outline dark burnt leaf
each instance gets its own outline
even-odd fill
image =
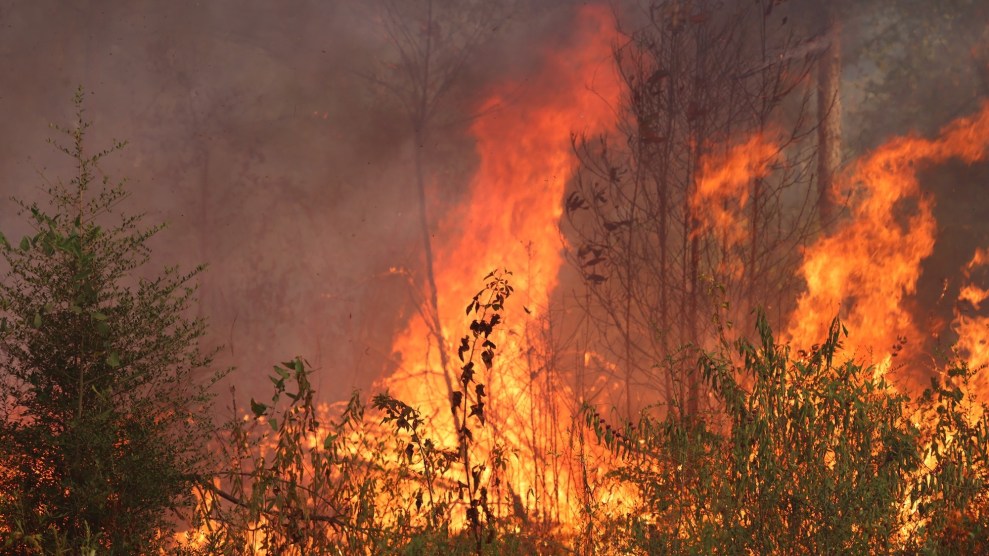
[[[452,405],[452,409],[456,409],[460,407],[463,399],[463,392],[459,391],[452,392],[452,399],[451,401]]]
[[[473,381],[474,369],[474,363],[471,361],[463,365],[461,377],[461,382],[465,385]]]
[[[627,220],[615,221],[605,221],[603,225],[607,231],[614,231],[622,227],[629,226],[631,223],[631,221],[626,219]]]
[[[492,351],[489,349],[482,352],[481,356],[486,368],[489,369],[492,367],[493,359],[494,355]]]
[[[471,405],[471,409],[468,416],[476,416],[480,422],[483,427],[485,423],[484,403],[479,401],[477,404]]]

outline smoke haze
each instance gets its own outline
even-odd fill
[[[394,55],[372,12],[359,2],[231,0],[192,1],[8,0],[0,2],[0,122],[0,170],[4,184],[0,228],[13,238],[26,231],[7,196],[40,200],[44,179],[70,179],[71,172],[57,152],[45,145],[49,123],[70,124],[72,92],[80,84],[87,91],[86,114],[94,122],[90,148],[104,148],[112,137],[129,141],[127,149],[107,161],[106,172],[131,181],[130,212],[148,212],[150,222],[168,222],[154,245],[153,265],[209,263],[201,285],[201,312],[211,320],[210,344],[224,346],[217,364],[237,367],[231,379],[244,396],[261,395],[270,365],[299,354],[321,370],[315,380],[328,400],[346,396],[353,387],[366,388],[395,365],[390,352],[393,336],[416,311],[415,286],[423,266],[411,166],[411,126],[399,102],[361,75],[385,67]],[[930,49],[923,60],[891,38],[911,24],[915,2],[874,2],[843,14],[846,50],[842,90],[849,158],[894,133],[934,131],[947,120],[972,109],[987,90],[986,20],[970,19],[944,30],[955,34]],[[482,90],[507,78],[520,83],[517,95],[526,95],[526,76],[536,68],[538,50],[566,39],[579,2],[534,0],[518,8],[479,49],[445,99],[428,148],[435,180],[431,209],[437,215],[457,205],[478,161],[467,129]],[[924,187],[935,194],[942,242],[954,246],[928,261],[919,291],[939,290],[940,275],[956,275],[976,245],[988,245],[986,169],[953,165],[924,179]],[[872,92],[894,80],[881,64],[893,60],[914,68],[913,87],[892,100]],[[815,2],[790,1],[772,21],[781,26],[812,17]],[[638,2],[614,7],[628,25],[636,25],[643,11]],[[919,294],[917,302],[930,312],[951,312]]]

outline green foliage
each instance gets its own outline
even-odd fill
[[[542,528],[537,523],[498,515],[489,489],[498,482],[505,458],[497,448],[480,459],[476,434],[463,429],[483,427],[484,388],[470,362],[492,362],[495,347],[489,338],[511,289],[503,276],[489,276],[487,285],[466,308],[476,316],[460,345],[460,386],[450,401],[458,433],[456,448],[443,447],[430,420],[416,408],[383,392],[372,399],[384,429],[365,422],[364,408],[356,394],[332,419],[319,416],[307,367],[300,359],[275,367],[273,398],[263,403],[251,399],[251,415],[230,421],[223,457],[233,466],[214,483],[203,483],[199,519],[189,537],[204,536],[199,553],[360,554],[554,554],[573,553],[696,554],[802,554],[806,553],[891,554],[965,554],[985,552],[989,467],[987,415],[967,397],[970,370],[955,365],[916,403],[896,391],[876,369],[841,360],[841,338],[848,333],[835,321],[826,340],[808,353],[777,344],[764,318],[757,319],[760,344],[724,341],[720,350],[700,357],[699,370],[714,394],[716,411],[702,416],[674,412],[657,419],[645,412],[637,422],[611,426],[589,407],[583,411],[587,424],[615,456],[609,484],[597,485],[584,506],[586,526],[581,533]],[[603,498],[620,496],[635,504],[632,511],[612,512]]]
[[[201,371],[210,365],[210,356],[197,348],[206,322],[185,317],[193,298],[192,280],[201,269],[185,275],[170,267],[152,279],[141,276],[149,257],[148,242],[162,227],[142,228],[141,216],[122,216],[117,208],[127,195],[123,184],[98,175],[104,158],[124,147],[121,142],[92,156],[84,148],[89,123],[83,117],[81,90],[75,97],[77,120],[72,128],[55,127],[69,142],[53,144],[75,162],[76,175],[67,183],[49,184],[47,206],[17,201],[35,232],[13,245],[4,238],[0,244],[6,272],[0,288],[0,488],[0,537],[5,537],[2,550],[84,553],[97,547],[100,554],[130,554],[151,551],[172,526],[169,511],[182,507],[195,475],[207,469],[201,450],[212,428],[203,410],[209,402]]]
[[[444,447],[431,436],[431,423],[417,409],[385,393],[374,396],[373,406],[383,414],[379,428],[364,421],[365,408],[356,392],[346,407],[331,411],[318,408],[308,366],[300,358],[275,367],[271,379],[275,391],[270,401],[251,400],[249,416],[234,415],[227,425],[219,457],[231,465],[213,481],[201,481],[195,520],[182,553],[237,554],[249,553],[308,554],[336,553],[357,554],[399,553],[408,554],[532,554],[533,540],[509,531],[491,515],[488,487],[505,463],[497,448],[484,461],[475,454],[473,426],[484,426],[484,387],[474,369],[475,358],[491,369],[496,347],[489,336],[501,321],[501,309],[513,290],[502,273],[485,276],[486,287],[473,298],[467,312],[476,314],[462,343],[460,386],[450,407],[458,424],[457,447]],[[466,523],[463,532],[452,524]]]
[[[335,423],[321,421],[314,403],[314,391],[309,379],[312,370],[299,358],[274,367],[275,374],[270,376],[275,391],[269,403],[250,402],[253,417],[233,418],[226,425],[227,439],[221,445],[221,459],[230,465],[212,481],[200,482],[194,530],[187,534],[191,542],[201,535],[197,552],[204,554],[240,554],[249,549],[279,554],[304,553],[323,553],[328,547],[372,544],[373,529],[366,526],[366,521],[373,524],[374,484],[360,481],[365,474],[365,463],[349,448],[356,447],[349,440],[348,433],[360,429],[364,408],[356,393]],[[375,453],[372,446],[357,444],[368,453]]]
[[[789,347],[776,344],[764,318],[759,317],[760,346],[740,340],[718,353],[703,356],[700,368],[717,400],[720,411],[704,420],[682,419],[672,413],[659,421],[647,416],[616,431],[588,407],[584,410],[588,424],[605,444],[624,459],[612,476],[619,484],[633,487],[641,499],[635,516],[612,517],[610,524],[625,547],[636,552],[685,554],[908,553],[968,554],[985,550],[986,497],[989,492],[985,413],[973,423],[971,407],[962,408],[963,390],[935,385],[916,406],[894,390],[878,372],[851,361],[835,364],[844,329],[835,321],[827,339],[810,353],[792,357]],[[967,368],[951,368],[947,374],[959,382],[969,375]]]

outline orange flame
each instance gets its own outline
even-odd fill
[[[799,298],[787,333],[795,344],[808,345],[823,338],[829,321],[839,310],[843,321],[853,332],[848,347],[860,357],[872,351],[873,359],[888,367],[891,357],[902,345],[902,339],[917,339],[920,335],[916,324],[904,304],[905,297],[915,293],[921,262],[933,252],[936,229],[932,199],[920,191],[917,174],[920,165],[941,163],[953,157],[971,164],[984,158],[989,141],[989,102],[976,115],[956,120],[944,128],[935,140],[911,136],[893,139],[853,166],[852,174],[841,182],[841,186],[850,196],[846,208],[850,217],[835,232],[822,237],[805,250],[801,271],[808,288]]]
[[[989,365],[989,316],[984,315],[989,308],[989,290],[972,283],[972,272],[979,268],[985,268],[989,263],[989,248],[978,249],[963,271],[963,277],[967,283],[962,288],[955,309],[955,319],[951,327],[958,335],[956,348],[972,368],[983,368]],[[976,390],[983,393],[989,392],[989,381],[984,372],[976,375],[972,385]],[[968,304],[975,314],[969,315],[961,310],[962,304]]]
[[[706,156],[701,163],[701,175],[690,201],[694,214],[698,215],[701,225],[694,233],[715,231],[722,236],[727,247],[737,246],[745,240],[747,231],[744,225],[744,217],[738,213],[747,205],[752,180],[766,176],[779,151],[775,143],[757,133],[743,143],[734,146],[722,157]]]
[[[586,5],[577,17],[576,32],[566,48],[544,51],[541,70],[525,83],[526,94],[517,100],[507,100],[519,84],[507,83],[492,91],[482,107],[492,112],[470,127],[481,161],[462,208],[447,215],[439,226],[434,245],[439,314],[447,345],[437,347],[453,354],[455,342],[467,329],[463,308],[478,290],[479,279],[491,269],[505,267],[514,272],[512,283],[524,299],[512,299],[504,312],[507,324],[518,327],[546,308],[562,262],[562,244],[558,229],[565,187],[577,166],[571,143],[571,132],[604,133],[612,127],[621,90],[611,63],[611,48],[617,36],[607,7]],[[424,320],[413,320],[397,338],[392,349],[401,356],[400,370],[384,381],[393,394],[430,415],[438,429],[448,431],[447,445],[456,446],[449,396],[436,346],[429,346],[431,336]],[[523,449],[521,415],[528,415],[537,397],[525,365],[499,365],[496,360],[496,375],[481,378],[490,385],[489,407],[497,413],[500,438],[511,449]],[[500,357],[510,357],[524,350],[516,330],[498,340]],[[519,467],[531,466],[531,455],[519,454]],[[522,494],[531,486],[523,481],[514,486]],[[533,475],[530,467],[521,475]]]

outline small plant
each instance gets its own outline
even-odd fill
[[[485,384],[477,380],[479,359],[486,372],[490,372],[494,363],[496,346],[490,335],[502,323],[501,314],[505,303],[514,290],[507,278],[511,273],[507,271],[499,273],[493,271],[484,277],[485,287],[476,294],[466,308],[466,315],[474,315],[467,334],[462,337],[457,353],[461,366],[457,389],[451,395],[451,411],[457,431],[458,444],[456,454],[463,472],[456,482],[457,499],[466,503],[464,518],[473,539],[476,554],[482,554],[484,542],[493,542],[495,530],[492,526],[493,518],[490,508],[486,472],[496,472],[497,462],[484,460],[474,455],[475,426],[483,427],[486,421]],[[435,504],[434,486],[437,462],[443,461],[444,467],[450,463],[449,453],[437,450],[432,441],[423,438],[421,430],[424,423],[417,410],[385,394],[375,397],[374,406],[386,413],[385,421],[393,423],[398,431],[407,431],[411,437],[405,451],[410,461],[416,453],[423,465],[430,504]],[[417,504],[421,504],[421,490],[417,495]],[[431,520],[437,511],[431,507]]]

